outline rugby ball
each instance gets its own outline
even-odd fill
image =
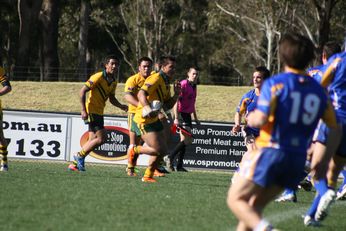
[[[151,109],[154,111],[159,111],[160,110],[162,105],[160,101],[159,100],[155,100],[151,102],[150,105]]]

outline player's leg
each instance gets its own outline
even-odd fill
[[[159,113],[159,119],[161,122],[163,126],[164,132],[164,137],[167,147],[169,147],[170,146],[172,141],[171,138],[171,124],[172,118],[170,113]],[[167,154],[169,153],[162,153],[159,157],[159,164],[156,173],[158,175],[166,174],[169,173],[165,168],[165,164],[164,157],[169,155]],[[168,117],[169,119],[171,121],[168,121]]]
[[[8,161],[7,157],[8,153],[7,148],[7,142],[4,136],[3,129],[2,125],[1,127],[0,125],[0,163],[0,171],[8,171]],[[3,118],[3,114],[1,110],[0,112],[0,124],[2,124]]]
[[[190,145],[192,142],[193,138],[189,136],[188,136],[182,132],[180,132],[180,139],[183,144],[184,144],[183,149],[182,147],[178,153],[177,158],[177,165],[176,170],[179,171],[183,172],[187,172],[187,171],[183,166],[183,162],[185,155],[186,150],[186,146]],[[187,131],[191,132],[191,127],[187,126],[184,126],[184,129],[188,130]]]
[[[239,220],[239,224],[237,230],[253,230],[262,227],[264,231],[266,227],[270,226],[270,224],[262,218],[262,214],[263,208],[281,192],[283,188],[276,186],[274,186],[266,189],[256,184],[251,181],[246,179],[241,176],[238,176],[236,181],[232,185],[229,190],[228,194],[227,201],[228,206]]]
[[[128,116],[128,121],[129,139],[130,141],[127,152],[128,160],[127,168],[126,169],[127,175],[132,176],[136,176],[135,168],[136,164],[139,154],[133,152],[133,150],[138,144],[139,146],[140,139],[141,138],[137,136],[134,130],[133,128],[132,130],[133,118],[134,114],[132,113],[131,112]]]
[[[104,119],[102,115],[93,114],[89,114],[89,137],[87,142],[83,145],[81,150],[74,155],[74,160],[72,164],[70,164],[68,168],[73,171],[85,171],[85,157],[92,151],[99,146],[105,142],[106,138],[106,131],[104,127]]]
[[[337,196],[336,198],[337,200],[341,200],[345,198],[346,194],[346,168],[345,166],[341,172],[342,177],[343,175],[343,181],[339,188],[337,192]]]
[[[157,181],[153,179],[153,177],[158,165],[160,153],[165,153],[167,150],[166,144],[164,139],[163,130],[159,131],[155,131],[146,133],[142,135],[142,138],[147,145],[147,146],[149,146],[144,148],[149,148],[153,151],[151,157],[150,157],[148,166],[142,179],[142,181],[147,182],[153,182]]]

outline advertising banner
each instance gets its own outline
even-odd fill
[[[104,121],[107,132],[106,138],[106,142],[100,146],[90,153],[90,155],[86,157],[86,162],[99,163],[127,164],[127,151],[129,143],[128,129],[127,124],[127,118],[115,117],[105,117]],[[83,120],[78,116],[72,117],[71,147],[69,158],[71,162],[73,159],[73,154],[81,150],[82,145],[85,144],[88,138],[88,125],[84,124]],[[149,156],[145,155],[141,155],[136,163],[139,165],[147,165]]]
[[[14,157],[36,159],[59,160],[65,160],[66,146],[67,122],[67,117],[56,114],[40,113],[6,112],[4,115],[3,127],[4,135],[8,142],[8,154],[9,158]]]
[[[194,125],[192,132],[194,139],[192,145],[187,146],[186,150],[186,154],[183,162],[185,167],[202,168],[236,170],[241,159],[246,150],[244,139],[241,132],[235,134],[231,133],[232,125],[224,123],[203,123],[200,125]]]
[[[77,114],[48,113],[40,112],[16,111],[10,111],[4,110],[4,116],[3,127],[5,136],[9,142],[8,150],[9,158],[20,158],[73,161],[73,153],[77,153],[86,142],[89,136],[88,127]],[[232,124],[222,123],[213,123],[203,122],[201,125],[194,125],[192,132],[194,138],[193,143],[186,148],[186,153],[184,161],[184,167],[210,169],[235,170],[238,166],[240,161],[246,150],[244,139],[241,133],[231,134]],[[129,141],[127,122],[127,118],[123,117],[105,117],[105,127],[107,131],[106,138],[106,142],[97,148],[88,155],[86,159],[86,163],[127,164],[127,152]],[[141,166],[148,166],[149,156],[144,154],[139,157],[137,164]],[[179,134],[172,135],[172,141],[168,151],[172,151],[179,140]]]

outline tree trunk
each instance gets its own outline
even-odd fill
[[[88,32],[89,28],[88,25],[90,10],[90,4],[88,0],[82,0],[81,2],[80,19],[79,42],[78,40],[79,59],[78,80],[81,81],[86,81],[87,77],[88,77],[87,64],[88,39]]]
[[[20,23],[19,33],[18,48],[16,62],[14,72],[14,80],[27,80],[29,74],[30,58],[30,50],[33,40],[35,33],[38,29],[37,22],[42,3],[42,0],[18,0],[18,12]]]
[[[59,62],[57,50],[58,50],[57,44],[58,36],[59,7],[59,0],[44,0],[43,3],[39,18],[41,23],[41,34],[42,38],[41,49],[41,58],[42,62],[41,64],[42,76],[44,81],[59,81]]]

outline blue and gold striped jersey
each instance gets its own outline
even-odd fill
[[[256,107],[258,98],[258,96],[255,89],[250,90],[250,91],[243,95],[236,110],[241,116],[247,116],[249,112],[253,111]],[[252,133],[256,136],[257,136],[259,132],[259,128],[247,127],[247,129],[251,130]]]
[[[324,71],[321,82],[322,86],[328,88],[329,95],[332,101],[339,122],[346,125],[346,52],[342,52],[334,55],[329,58]]]
[[[308,72],[308,75],[315,79],[317,82],[321,83],[323,72],[325,66],[323,65],[318,65],[320,66],[316,66],[308,69],[307,74]]]
[[[258,100],[257,109],[261,111],[268,116],[268,121],[260,130],[260,134],[256,141],[257,147],[270,147],[279,148],[305,153],[311,141],[313,133],[320,118],[324,120],[328,126],[336,126],[336,118],[335,113],[325,91],[318,82],[301,71],[293,69],[289,72],[281,73],[265,81],[261,89],[261,94]]]

